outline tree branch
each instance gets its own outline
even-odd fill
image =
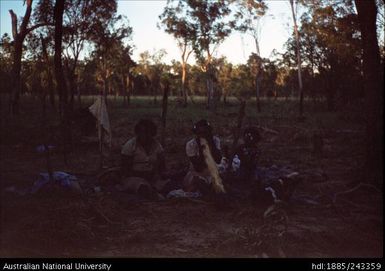
[[[25,35],[26,35],[36,29],[43,26],[54,26],[54,24],[52,23],[40,23],[38,24],[37,24],[27,29],[26,28]]]
[[[193,51],[194,50],[190,50],[187,55],[186,60],[187,63],[189,57]]]
[[[18,34],[17,27],[17,17],[15,13],[14,13],[12,9],[10,9],[9,12],[11,16],[12,22],[12,33],[14,40],[15,40]]]
[[[26,11],[24,16],[23,19],[22,23],[20,27],[20,34],[25,36],[27,33],[27,27],[30,20],[30,18],[32,10],[32,0],[28,0],[26,1],[27,5]]]

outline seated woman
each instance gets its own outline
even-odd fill
[[[190,161],[190,165],[189,170],[183,181],[183,190],[187,192],[194,192],[198,191],[205,195],[211,194],[214,192],[213,188],[218,192],[224,192],[223,184],[218,172],[218,164],[220,164],[222,157],[220,145],[220,139],[212,134],[212,128],[207,120],[202,119],[194,125],[193,130],[195,137],[186,143],[186,153]],[[209,150],[209,160],[207,156],[208,152]]]
[[[165,164],[164,151],[162,146],[155,138],[157,131],[157,127],[151,120],[145,119],[141,119],[135,126],[135,137],[127,141],[122,147],[121,154],[122,161],[121,162],[123,179],[122,181],[121,190],[126,190],[138,194],[147,198],[157,198],[159,194],[158,193],[162,188],[166,181],[161,177],[165,171]]]
[[[299,181],[295,178],[298,173],[294,172],[290,173],[281,171],[276,165],[268,168],[258,165],[258,161],[260,157],[260,149],[258,143],[262,140],[257,127],[248,127],[244,130],[243,137],[243,143],[237,149],[235,154],[240,161],[240,166],[237,172],[239,185],[245,185],[249,188],[246,189],[251,192],[250,197],[259,203],[269,205],[277,201],[283,200],[288,201],[295,188]]]
[[[261,139],[259,132],[257,127],[248,127],[244,130],[243,137],[243,143],[236,150],[235,154],[240,161],[240,165],[238,173],[239,178],[243,181],[247,182],[248,181],[252,181],[258,176],[257,167],[258,162],[260,154],[260,150],[258,144]]]

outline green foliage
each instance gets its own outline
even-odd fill
[[[4,34],[1,38],[0,43],[0,93],[3,93],[10,89],[12,80],[11,68],[12,64],[12,51],[11,40],[8,34]]]
[[[63,60],[69,80],[74,77],[81,93],[94,94],[105,88],[112,94],[121,94],[130,89],[137,95],[161,94],[161,89],[158,84],[164,76],[171,81],[171,95],[178,95],[182,93],[182,73],[187,74],[183,87],[189,95],[207,95],[208,78],[214,82],[215,93],[222,97],[234,96],[247,99],[253,96],[256,86],[256,80],[258,76],[261,96],[272,96],[285,97],[295,95],[297,87],[296,44],[292,37],[287,41],[285,51],[281,54],[275,52],[269,59],[260,57],[258,51],[250,56],[247,63],[236,65],[229,63],[225,57],[214,58],[213,53],[233,29],[249,34],[258,39],[258,25],[267,12],[268,2],[255,0],[189,1],[168,1],[163,13],[159,17],[159,27],[174,37],[181,50],[181,61],[174,60],[170,66],[163,63],[165,51],[151,52],[143,52],[138,63],[134,63],[131,58],[135,46],[129,42],[132,35],[132,29],[127,18],[117,15],[117,1],[96,1],[67,0],[65,8],[63,26]],[[300,44],[302,59],[302,73],[305,96],[317,99],[327,98],[333,108],[359,101],[363,96],[361,35],[354,4],[351,0],[320,0],[314,1],[302,0],[298,2],[305,12],[299,20]],[[43,60],[42,39],[46,42],[48,57],[43,69],[47,67],[53,72],[53,26],[46,26],[35,30],[28,35],[22,65],[22,85],[28,86],[24,91],[38,93],[32,88],[38,84],[33,82],[40,66],[39,61]],[[4,34],[0,43],[0,75],[2,93],[9,90],[12,76],[10,69],[12,62],[12,38]],[[54,0],[35,0],[31,24],[52,23]],[[377,19],[378,29],[383,28],[383,1],[377,0],[379,13]],[[193,47],[195,52],[196,64],[188,66],[187,61]],[[383,34],[379,34],[380,51],[384,60]],[[47,74],[41,73],[42,81],[47,80]]]
[[[330,109],[336,108],[336,102],[345,103],[361,97],[362,93],[361,61],[362,57],[361,44],[361,37],[357,17],[349,1],[303,1],[309,11],[305,13],[301,18],[300,37],[300,49],[304,70],[304,88],[308,95],[314,96],[319,95],[323,95],[328,98]],[[294,38],[290,38],[286,44],[287,51],[282,58],[287,60],[285,65],[291,67],[295,63],[296,55],[296,44]]]

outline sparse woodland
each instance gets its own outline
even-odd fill
[[[164,60],[167,50],[141,51],[141,45],[131,41],[133,30],[128,17],[117,13],[117,0],[24,0],[25,14],[16,14],[11,9],[8,14],[12,19],[12,32],[0,38],[0,256],[7,257],[299,257],[383,257],[383,101],[385,48],[384,43],[384,0],[287,0],[288,12],[292,17],[291,36],[286,42],[284,53],[274,52],[268,59],[260,55],[260,23],[269,10],[269,0],[168,1],[158,19],[158,29],[171,35],[180,50],[180,57],[167,64]],[[151,118],[158,126],[158,137],[165,149],[167,169],[175,172],[189,166],[184,146],[192,136],[192,124],[201,118],[209,120],[224,146],[234,149],[244,126],[257,126],[261,133],[261,166],[283,165],[300,173],[301,181],[294,194],[302,200],[263,208],[244,199],[221,205],[202,200],[174,199],[159,201],[135,201],[128,194],[92,190],[104,170],[119,166],[120,147],[134,135],[134,125],[140,118]],[[84,185],[82,195],[71,194],[54,187],[35,194],[20,196],[6,189],[12,186],[31,187],[40,172],[64,171],[76,175]],[[84,135],[79,110],[90,107],[98,96],[105,96],[112,133],[111,144],[99,142],[95,123],[91,123],[91,133]],[[255,42],[255,50],[244,64],[233,64],[224,56],[215,58],[215,50],[234,32],[251,35]],[[47,148],[54,145],[51,151],[36,152],[37,145]],[[140,58],[134,62],[132,55],[134,50],[140,51]],[[117,177],[106,175],[109,182]]]

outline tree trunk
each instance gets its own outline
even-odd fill
[[[12,10],[8,10],[11,16],[12,26],[12,34],[14,41],[13,64],[12,68],[13,80],[11,87],[10,104],[10,110],[12,115],[16,115],[19,114],[19,101],[21,85],[21,78],[20,74],[21,70],[21,63],[23,44],[25,38],[28,33],[39,27],[46,25],[45,23],[37,24],[27,29],[30,20],[32,9],[32,0],[23,1],[27,4],[26,11],[19,29],[18,28],[17,16]]]
[[[79,85],[77,83],[77,93],[78,107],[81,108],[82,106],[81,96],[80,89]]]
[[[206,78],[207,96],[207,108],[210,110],[214,110],[214,77],[212,64],[210,63],[211,61],[210,59],[208,65],[207,63],[206,74]],[[209,59],[211,58],[210,56]]]
[[[68,104],[68,95],[66,83],[63,71],[62,60],[62,42],[63,24],[63,20],[64,4],[65,0],[56,0],[54,10],[55,32],[54,36],[55,46],[54,64],[55,72],[56,84],[57,92],[59,95],[59,109],[61,121],[61,133],[63,140],[62,140],[65,163],[67,164],[67,156],[69,151],[72,147],[72,142],[71,123],[69,115]]]
[[[65,61],[64,70],[66,85],[68,87],[67,92],[68,93],[70,94],[69,101],[68,111],[73,112],[74,108],[75,84],[75,77],[74,72],[69,66],[68,61]]]
[[[67,113],[67,103],[68,99],[67,94],[67,90],[64,77],[62,63],[62,42],[63,22],[63,18],[64,4],[65,0],[56,0],[54,9],[55,31],[55,53],[54,58],[55,68],[55,72],[57,92],[59,95],[59,108],[62,119]]]
[[[32,10],[32,0],[26,1],[27,5],[26,11],[19,29],[17,23],[17,17],[13,10],[8,10],[11,16],[12,24],[12,32],[14,40],[13,64],[12,69],[13,80],[11,89],[10,106],[10,110],[12,115],[19,115],[19,101],[21,85],[21,78],[20,74],[21,72],[21,68],[22,48],[25,37],[28,32],[27,28],[30,18]]]
[[[123,106],[125,107],[128,106],[127,101],[127,87],[128,83],[127,85],[128,76],[126,74],[122,73],[121,81],[122,85],[123,102]]]
[[[15,42],[14,47],[13,59],[12,74],[13,78],[11,90],[10,105],[10,110],[12,115],[18,115],[19,113],[19,101],[21,85],[21,68],[22,46],[22,40],[19,38],[14,41]]]
[[[376,29],[376,24],[377,8],[374,0],[370,1],[355,0],[355,4],[357,9],[362,38],[363,58],[364,87],[365,91],[365,104],[366,126],[366,153],[365,170],[367,181],[372,181],[380,183],[384,180],[382,178],[383,172],[383,115],[383,79],[381,75],[381,69],[382,69],[378,43]]]
[[[161,79],[153,76],[152,75],[150,82],[151,91],[153,96],[153,104],[156,105],[157,103],[157,92],[160,84],[159,80]]]
[[[161,142],[163,146],[165,142],[166,128],[167,113],[168,101],[169,87],[169,83],[167,80],[165,83],[164,81],[163,92],[162,111],[161,119],[162,123],[162,131]]]
[[[181,89],[183,101],[183,107],[186,107],[187,105],[187,98],[186,81],[186,63],[182,63],[182,74]]]
[[[127,103],[128,107],[130,104],[130,100],[131,94],[133,91],[134,83],[133,79],[130,74],[130,71],[127,76]]]
[[[54,87],[52,75],[50,66],[50,62],[47,50],[46,42],[48,42],[41,36],[40,35],[42,46],[42,48],[44,60],[46,64],[46,70],[47,74],[48,86],[49,90],[48,90],[50,105],[52,110],[55,110],[55,106]]]
[[[214,105],[213,106],[214,100],[214,90],[213,81],[211,75],[212,74],[208,74],[208,77],[206,82],[207,86],[207,97],[208,95],[207,103],[208,109],[211,110],[213,109]]]
[[[258,58],[257,68],[255,81],[256,87],[256,98],[257,112],[260,113],[261,113],[260,96],[260,74],[262,66],[260,55],[260,50],[259,43],[257,37],[254,38],[254,39],[256,47],[256,51]]]
[[[298,75],[299,89],[300,95],[299,114],[301,119],[303,116],[303,87],[301,69],[301,62],[300,47],[300,43],[298,27],[297,23],[296,16],[294,9],[294,0],[290,0],[290,3],[292,14],[294,25],[294,29],[296,42],[297,48],[297,57]]]
[[[256,98],[257,112],[260,113],[261,113],[260,95],[260,80],[259,71],[258,74],[257,73],[255,81],[256,87]]]

